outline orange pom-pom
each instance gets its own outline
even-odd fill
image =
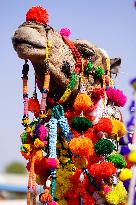
[[[93,147],[93,143],[92,142],[89,138],[82,137],[80,138],[73,138],[70,142],[69,147],[70,149],[73,153],[83,157],[88,157],[92,155],[93,155],[94,151]]]
[[[78,93],[78,94],[75,100],[74,105],[73,107],[77,110],[88,111],[93,104],[92,100],[91,99],[87,94],[83,93]]]

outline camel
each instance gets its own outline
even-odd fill
[[[64,41],[63,37],[54,29],[48,25],[43,25],[33,21],[31,22],[26,22],[19,26],[19,27],[15,32],[12,39],[13,46],[19,57],[20,58],[26,60],[30,60],[34,68],[39,87],[41,90],[43,83],[44,76],[43,73],[46,69],[45,60],[46,46],[49,39],[51,46],[49,52],[48,62],[49,60],[51,78],[50,87],[48,96],[57,100],[61,97],[64,92],[69,81],[70,76],[73,71],[74,73],[75,65],[75,59],[70,48]],[[91,59],[93,66],[93,73],[97,66],[101,66],[107,73],[106,60],[106,56],[103,50],[98,48],[93,44],[85,40],[78,40],[80,39],[72,41],[78,50],[83,60]],[[111,74],[117,74],[119,69],[118,69],[121,63],[121,58],[110,59],[110,64],[111,69],[110,70]],[[94,81],[93,75],[90,73],[86,78],[86,86],[95,86],[100,85],[100,81]],[[77,93],[78,86],[77,85],[69,99],[69,103]]]

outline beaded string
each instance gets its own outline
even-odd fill
[[[28,77],[29,65],[26,63],[29,61],[26,60],[24,65],[23,66],[22,74],[23,74],[22,78],[23,82],[23,92],[24,106],[24,115],[23,113],[24,119],[28,114]]]
[[[76,62],[75,65],[75,69],[74,73],[72,73],[69,83],[66,89],[66,90],[63,95],[58,102],[58,103],[62,104],[63,103],[68,99],[71,94],[72,91],[76,84],[78,79],[78,75],[81,71],[82,63],[79,51],[77,49],[74,44],[71,40],[64,36],[62,36],[62,37],[64,41],[69,47],[71,50]]]
[[[79,51],[77,49],[74,44],[71,40],[64,36],[62,36],[62,37],[64,41],[69,47],[71,50],[74,57],[76,61],[75,68],[75,73],[79,74],[81,71],[82,63]]]
[[[49,89],[50,78],[49,69],[49,61],[48,63],[49,50],[51,46],[51,44],[49,40],[48,39],[48,29],[46,32],[47,41],[46,45],[45,60],[44,60],[46,68],[46,71],[44,75],[44,82],[42,92],[42,96],[40,108],[41,113],[46,113],[46,102],[47,96]]]
[[[47,96],[49,89],[50,78],[49,69],[49,65],[47,61],[46,64],[47,71],[44,76],[44,82],[42,92],[42,96],[40,108],[41,113],[45,113],[46,111],[46,102]]]

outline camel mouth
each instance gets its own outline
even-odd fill
[[[20,38],[13,37],[12,40],[14,47],[16,48],[21,45],[25,44],[29,46],[30,47],[31,45],[32,48],[36,48],[37,50],[37,48],[41,49],[45,49],[45,46],[44,46],[39,43],[34,42],[23,39],[18,39]]]

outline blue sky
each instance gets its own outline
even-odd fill
[[[21,72],[23,63],[23,60],[19,59],[12,47],[11,39],[12,35],[18,26],[25,21],[25,14],[30,7],[36,5],[40,5],[47,9],[49,14],[49,24],[58,30],[64,27],[70,28],[72,33],[71,38],[74,39],[85,39],[106,50],[109,54],[111,58],[118,57],[122,57],[122,64],[120,73],[116,81],[117,88],[121,88],[128,97],[128,103],[124,109],[123,107],[123,114],[125,122],[129,118],[129,114],[127,110],[129,103],[132,98],[132,88],[128,85],[131,78],[136,77],[136,11],[133,0],[54,0],[24,0],[20,1],[16,0],[8,1],[10,0],[1,0],[0,25],[0,70],[1,68],[0,77],[0,93],[1,97],[0,104],[1,108],[0,127],[0,141],[1,139],[0,148],[0,171],[2,171],[4,166],[11,161],[16,160],[20,160],[24,162],[19,152],[20,142],[20,135],[23,130],[21,123],[22,113],[23,108]],[[33,91],[33,70],[31,66],[30,77],[30,95]]]

